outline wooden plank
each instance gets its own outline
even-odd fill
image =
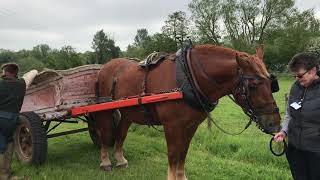
[[[184,98],[182,92],[172,92],[170,93],[155,94],[144,96],[131,98],[118,100],[113,101],[104,103],[97,104],[85,106],[71,108],[70,111],[71,116],[74,117],[81,115],[87,114],[91,112],[93,112],[111,109],[116,109],[126,107],[134,106],[142,104],[146,104],[159,102],[173,100],[180,99]]]

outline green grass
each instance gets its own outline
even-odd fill
[[[54,138],[48,140],[48,158],[45,164],[39,167],[23,165],[16,160],[13,163],[13,169],[16,174],[29,176],[32,180],[57,179],[75,179],[73,180],[93,179],[166,179],[167,173],[167,155],[164,134],[146,126],[132,125],[130,129],[124,146],[125,156],[129,162],[129,167],[126,169],[115,169],[111,172],[104,172],[99,169],[100,158],[99,149],[93,145],[87,132]],[[237,136],[232,136],[224,134],[215,127],[208,131],[205,121],[199,128],[194,136],[187,156],[186,165],[186,174],[189,179],[254,179],[291,179],[289,168],[284,156],[280,157],[273,156],[269,150],[269,144],[270,136],[263,133],[253,125],[241,135]],[[227,130],[233,132],[238,132],[244,127],[248,119],[242,112],[240,108],[235,105],[228,98],[223,98],[216,109],[212,113],[213,117],[217,123]],[[280,77],[280,91],[274,95],[283,117],[285,103],[284,94],[288,92],[293,79],[286,77]],[[72,124],[67,124],[57,128],[58,132],[87,126],[83,122],[76,125]]]

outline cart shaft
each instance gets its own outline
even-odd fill
[[[97,104],[84,106],[76,107],[70,109],[70,113],[72,117],[75,117],[81,115],[87,114],[91,112],[102,111],[104,110],[115,109],[126,107],[134,106],[143,104],[147,104],[159,102],[173,100],[180,99],[184,98],[182,92],[171,92],[169,93],[156,94],[150,95],[137,97],[119,100]]]

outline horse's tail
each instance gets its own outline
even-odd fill
[[[115,139],[116,129],[121,119],[121,113],[119,109],[114,109],[116,110],[110,110],[112,116],[112,120],[108,122],[103,122],[108,126],[110,127],[109,132],[108,139],[106,139],[107,144],[109,147],[113,147],[115,142]],[[99,79],[99,75],[95,83],[95,93],[97,101],[98,102],[104,102],[102,101],[106,98],[105,97],[101,97],[101,85]],[[114,95],[115,91],[116,80],[113,78],[110,94],[109,92],[108,96],[109,96],[108,98],[114,99]],[[93,112],[92,114],[94,114]]]

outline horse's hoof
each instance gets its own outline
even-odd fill
[[[106,165],[108,166],[100,166],[100,169],[104,171],[111,171],[112,170],[112,166],[110,165]]]
[[[118,164],[114,167],[119,168],[127,168],[128,167],[128,163],[124,163],[122,164]]]

